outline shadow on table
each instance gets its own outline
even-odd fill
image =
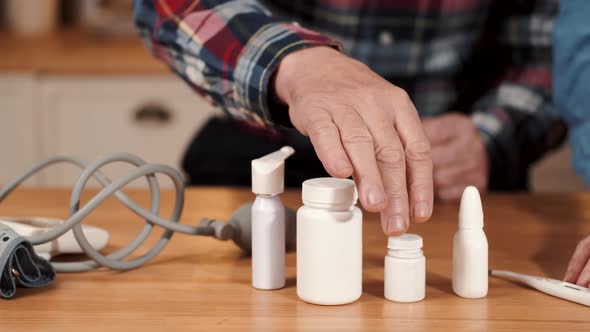
[[[431,272],[427,272],[426,276],[426,280],[427,286],[432,287],[442,292],[447,294],[454,295],[452,288],[452,281],[450,277],[443,275]]]
[[[374,296],[377,297],[383,297],[384,291],[384,287],[383,280],[380,280],[373,279],[369,280],[364,280],[363,283],[363,293],[369,294]]]

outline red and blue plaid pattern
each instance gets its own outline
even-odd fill
[[[135,17],[141,36],[153,54],[164,61],[194,89],[234,117],[264,126],[275,124],[268,103],[270,77],[283,57],[299,49],[316,45],[338,46],[349,55],[365,63],[385,78],[408,91],[421,116],[432,116],[451,111],[463,112],[470,115],[485,139],[490,157],[493,183],[500,187],[525,173],[531,163],[564,140],[565,132],[564,125],[554,113],[551,98],[552,29],[558,0],[267,0],[135,0]]]

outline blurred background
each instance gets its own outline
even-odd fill
[[[0,183],[4,183],[35,162],[57,154],[75,155],[90,160],[107,153],[124,151],[136,154],[148,161],[170,164],[178,168],[186,146],[208,118],[219,112],[195,94],[179,79],[171,74],[163,65],[150,56],[137,36],[132,19],[132,0],[0,0],[0,161]],[[579,191],[585,189],[583,183],[575,174],[571,166],[569,147],[566,143],[560,150],[552,154],[536,165],[532,175],[532,186],[535,191]],[[74,168],[58,167],[47,170],[27,183],[31,186],[70,186],[79,172]],[[115,168],[108,172],[114,177],[126,169]],[[135,186],[142,186],[144,182],[135,182]]]

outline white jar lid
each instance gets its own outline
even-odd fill
[[[408,250],[421,249],[423,246],[423,240],[421,236],[414,234],[405,234],[401,236],[393,237],[393,236],[388,238],[388,243],[387,248],[391,250]]]
[[[356,204],[358,197],[354,182],[349,179],[342,179],[327,177],[323,178],[317,178],[304,181],[302,185],[302,196],[303,204],[314,207],[323,208],[346,208]]]

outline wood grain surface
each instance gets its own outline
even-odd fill
[[[59,274],[55,283],[49,288],[33,290],[19,289],[17,299],[0,302],[0,331],[123,331],[192,330],[254,331],[284,330],[289,331],[571,331],[590,331],[590,308],[548,296],[503,280],[490,279],[489,297],[477,300],[462,299],[453,294],[451,288],[452,238],[457,225],[458,204],[436,205],[433,219],[425,224],[412,226],[411,232],[423,235],[427,260],[427,288],[425,301],[412,304],[401,304],[388,301],[383,297],[383,259],[386,252],[386,241],[376,215],[365,213],[364,234],[364,271],[363,294],[360,300],[350,305],[327,307],[308,304],[297,298],[295,284],[295,253],[289,253],[287,259],[287,288],[275,291],[259,291],[250,287],[250,261],[233,243],[176,234],[164,252],[146,266],[129,272],[101,270],[89,273]],[[490,246],[490,267],[562,279],[569,258],[578,240],[590,233],[590,194],[561,194],[539,195],[518,194],[514,195],[489,195],[484,198],[486,229]],[[252,199],[252,194],[246,189],[200,188],[188,190],[182,222],[195,225],[204,216],[226,219],[243,203]],[[29,189],[19,191],[0,204],[0,215],[66,217],[69,191]],[[107,252],[123,247],[143,225],[141,221],[114,200],[109,200],[86,221],[110,229],[112,236]],[[287,205],[296,208],[300,205],[299,191],[289,191],[283,197]],[[146,191],[128,191],[137,201],[148,207],[149,197]],[[173,200],[173,192],[164,192],[163,214],[169,213]]]
[[[165,65],[152,57],[143,44],[138,36],[112,38],[97,35],[81,29],[72,29],[57,32],[42,36],[26,37],[15,35],[8,32],[0,32],[0,71],[7,72],[21,72],[39,74],[76,75],[99,74],[168,74],[169,72]]]

